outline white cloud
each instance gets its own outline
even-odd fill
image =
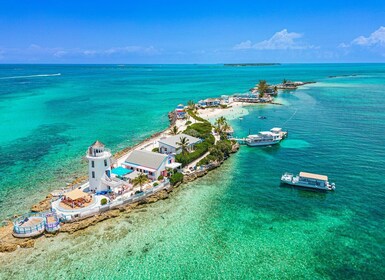
[[[385,46],[385,27],[381,26],[381,27],[372,33],[368,37],[360,36],[353,40],[351,44],[363,46]]]
[[[240,43],[234,46],[234,50],[245,50],[249,49],[264,50],[287,50],[289,49],[294,50],[314,48],[314,46],[309,45],[301,43],[296,40],[302,38],[303,36],[302,34],[294,32],[290,32],[286,29],[284,29],[275,33],[271,38],[254,44],[249,40]]]
[[[338,48],[349,48],[354,46],[369,47],[385,47],[385,27],[383,26],[382,26],[373,32],[367,37],[363,36],[360,36],[356,38],[349,43],[343,43],[339,44]]]
[[[249,40],[242,42],[234,46],[234,49],[239,50],[250,49],[254,46],[252,46],[252,42]]]

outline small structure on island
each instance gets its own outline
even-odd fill
[[[222,95],[220,99],[220,105],[229,105],[233,102],[233,98],[227,95]]]
[[[111,159],[111,154],[110,150],[106,149],[104,144],[96,140],[87,150],[86,157],[89,162],[89,190],[97,193],[106,192],[110,189],[106,183],[105,185],[105,177],[110,177],[111,173],[111,164],[110,157]]]
[[[198,102],[198,106],[202,108],[211,107],[216,107],[220,105],[220,102],[221,100],[217,98],[207,98],[209,99],[201,100]]]
[[[45,230],[50,233],[53,233],[59,230],[60,228],[60,220],[55,212],[49,212],[51,213],[47,213],[45,216],[46,219]]]
[[[38,236],[42,234],[46,231],[50,233],[54,233],[60,229],[60,221],[55,212],[48,212],[44,213],[40,212],[34,213],[29,213],[15,219],[13,225],[13,236],[19,238],[27,238],[34,237]]]
[[[80,208],[84,207],[90,204],[93,200],[93,198],[91,194],[86,193],[82,190],[77,188],[77,189],[72,190],[63,194],[63,197],[61,201],[62,204],[70,207],[73,208],[79,207]]]
[[[185,108],[183,104],[179,104],[176,108],[175,111],[177,119],[184,119],[186,117],[186,113]]]
[[[167,155],[148,151],[142,150],[134,150],[126,159],[122,166],[126,168],[146,174],[150,180],[156,180],[160,175],[167,176],[167,172],[166,167],[167,164],[172,163],[173,159]]]
[[[178,134],[170,137],[164,138],[159,140],[159,152],[163,154],[180,154],[182,151],[181,145],[177,143],[180,143],[182,138],[186,138],[187,141],[188,139],[187,149],[190,153],[194,148],[194,146],[202,141],[201,139],[185,134],[181,133],[183,134]]]
[[[20,238],[25,238],[38,236],[42,234],[45,230],[45,216],[44,214],[39,212],[40,213],[30,213],[17,218],[14,222],[13,225],[13,236]]]

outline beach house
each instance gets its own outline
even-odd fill
[[[148,151],[144,150],[135,150],[127,157],[122,165],[122,167],[146,174],[150,180],[156,180],[160,175],[167,176],[166,165],[173,163],[173,158],[168,156],[167,154],[162,154]]]
[[[216,107],[220,105],[220,99],[216,98],[207,98],[209,99],[201,100],[198,102],[198,106],[202,108],[211,107]]]
[[[187,149],[188,151],[192,151],[194,148],[194,146],[203,141],[200,139],[183,133],[181,134],[180,134],[165,138],[161,138],[158,142],[159,142],[159,152],[163,154],[174,154],[174,155],[178,154],[182,152],[182,148],[180,144],[182,138],[186,138],[187,142],[188,142]]]
[[[179,104],[176,108],[175,111],[177,119],[184,119],[186,117],[186,113],[185,108],[183,104]]]

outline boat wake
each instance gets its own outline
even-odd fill
[[[18,76],[4,77],[0,77],[0,80],[7,79],[12,79],[27,78],[44,77],[61,76],[61,73],[57,73],[55,74],[40,74],[34,75]]]

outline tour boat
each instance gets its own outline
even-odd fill
[[[281,128],[273,128],[269,131],[262,131],[257,134],[253,135],[249,135],[245,140],[245,141],[247,145],[252,147],[257,146],[266,146],[278,144],[279,142],[287,136],[287,132],[283,132]]]
[[[320,190],[327,190],[331,191],[335,190],[335,184],[333,183],[329,183],[328,178],[327,176],[323,175],[316,174],[304,172],[300,172],[299,175],[295,175],[285,172],[281,177],[281,182],[285,184],[302,187]]]

